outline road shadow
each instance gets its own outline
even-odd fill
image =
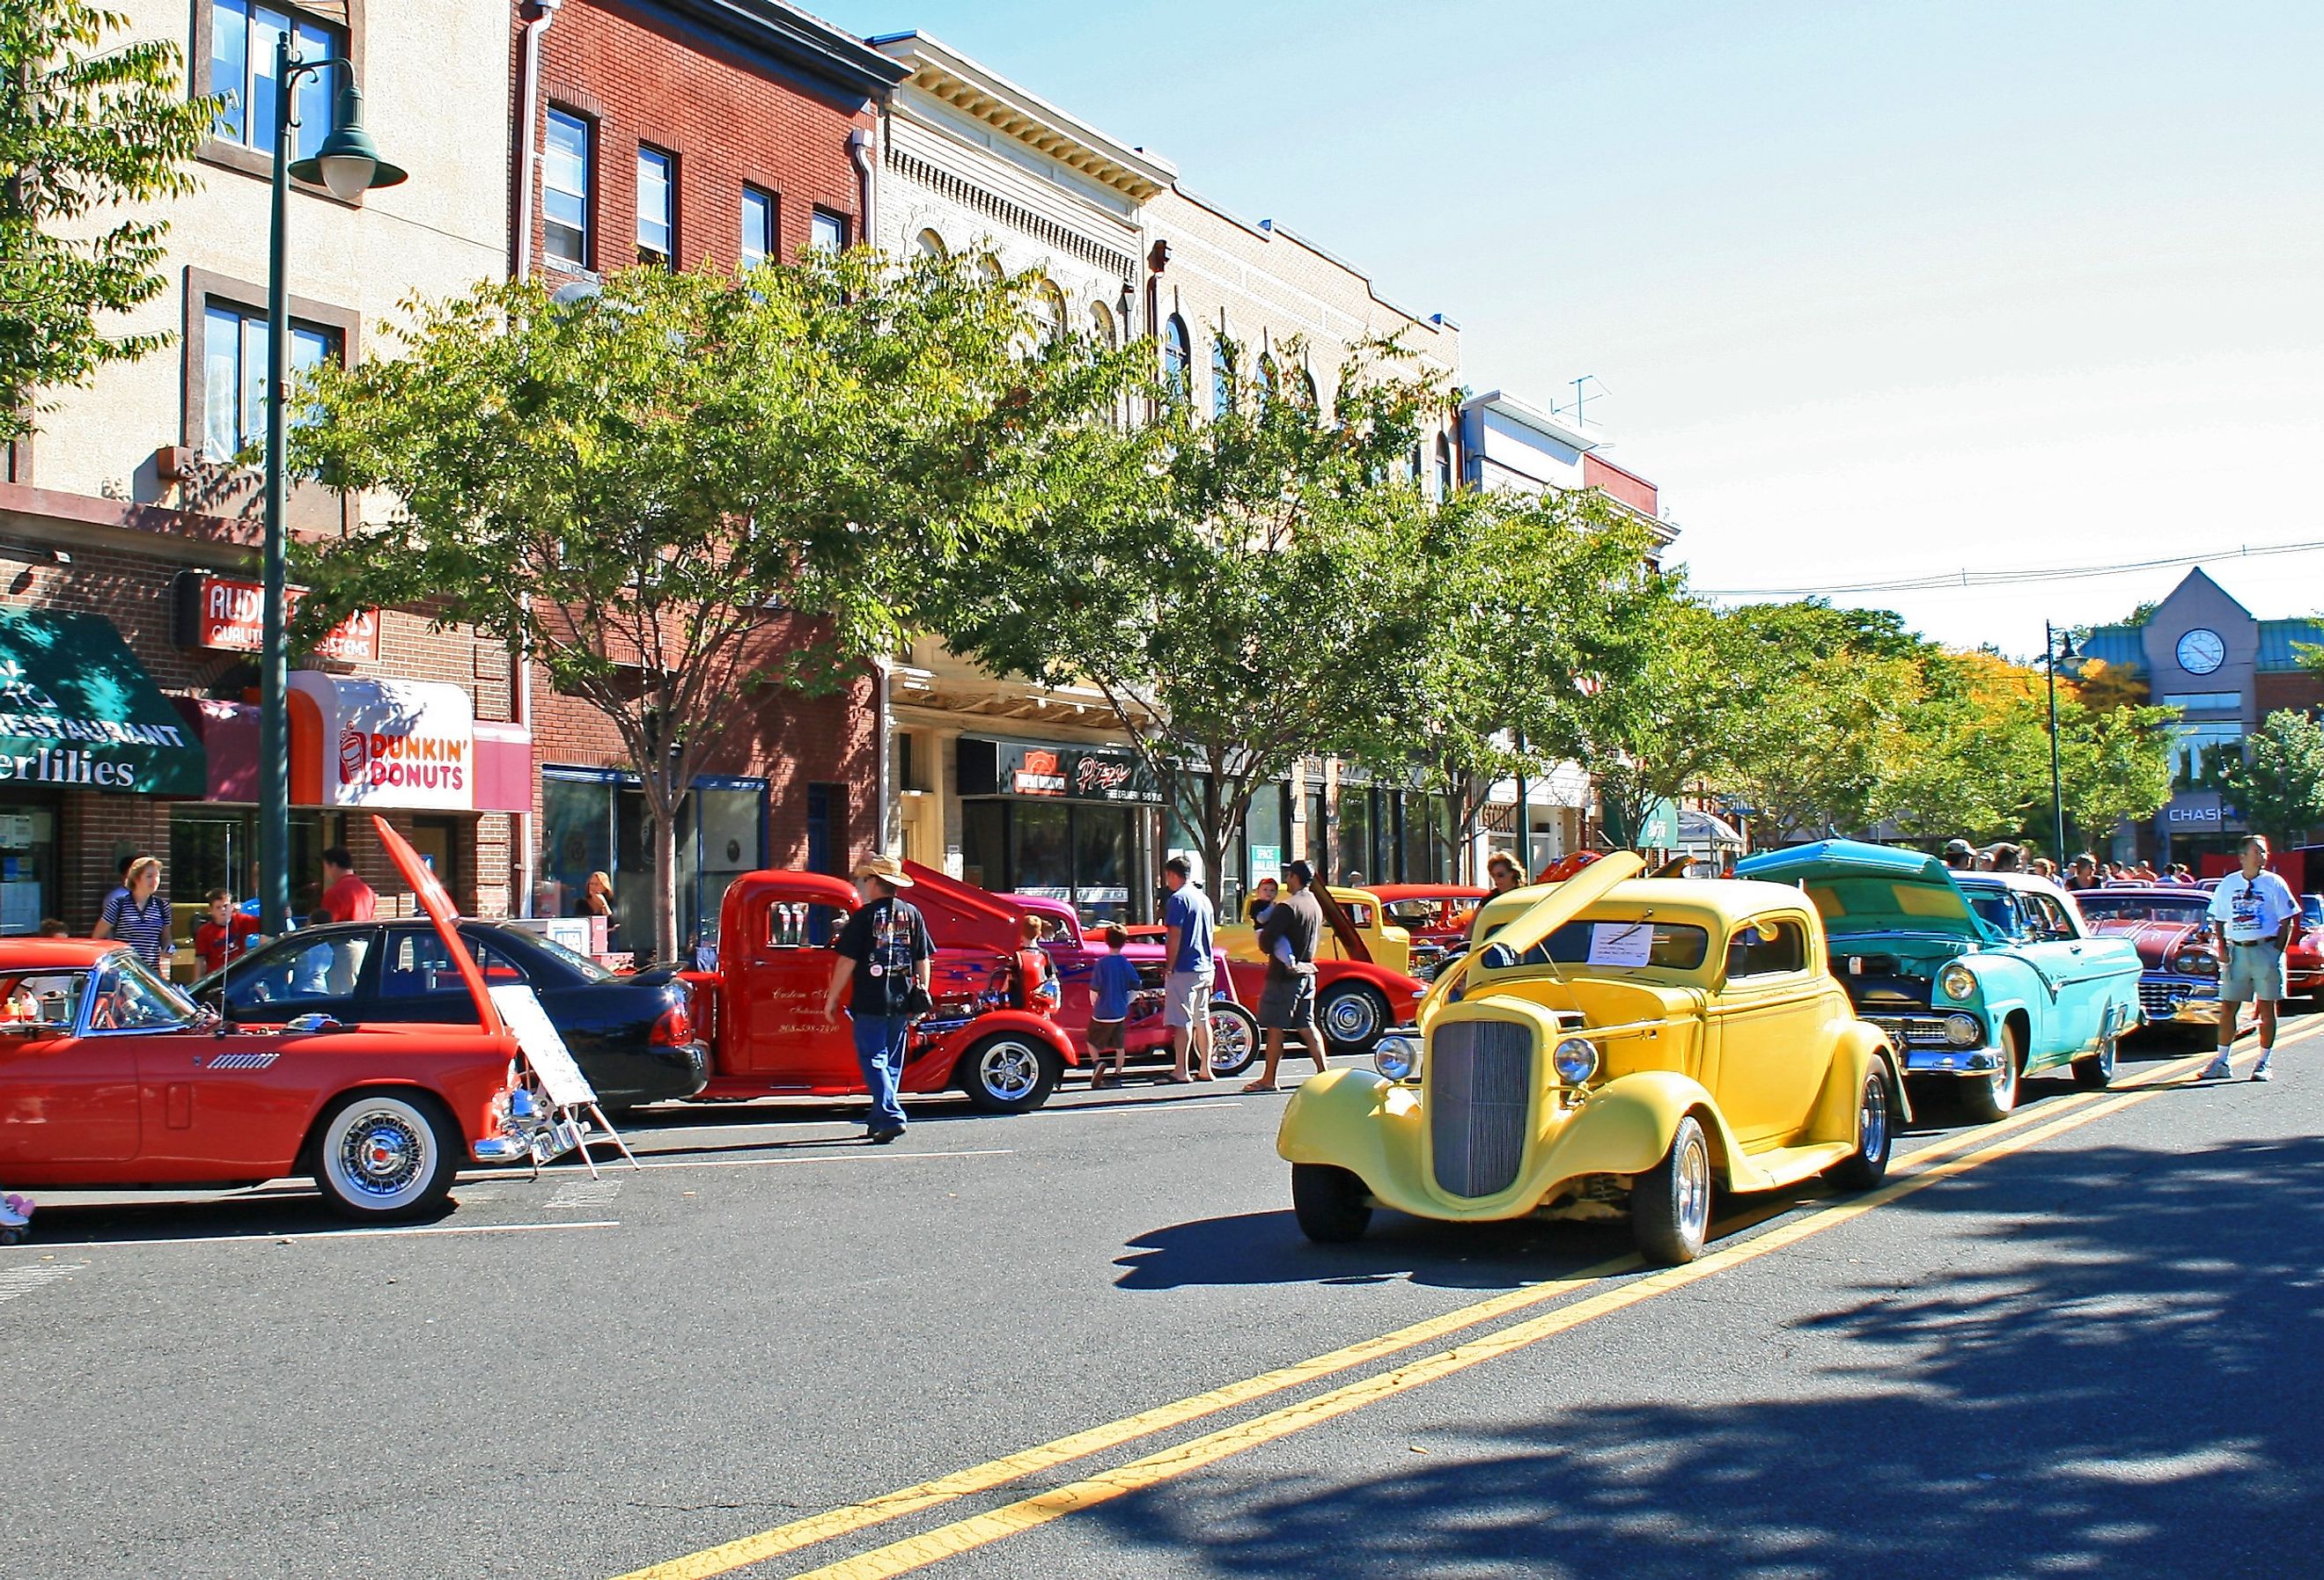
[[[1115,1287],[1146,1292],[1192,1286],[1323,1285],[1399,1280],[1461,1289],[1504,1289],[1557,1277],[1628,1252],[1632,1246],[1627,1224],[1554,1224],[1519,1220],[1507,1223],[1449,1224],[1382,1212],[1365,1239],[1348,1245],[1317,1245],[1306,1240],[1287,1209],[1172,1224],[1136,1237],[1115,1264],[1122,1270]]]
[[[1245,1483],[1229,1471],[1192,1496],[1158,1490],[1092,1510],[1122,1548],[1168,1550],[1213,1574],[1286,1576],[1520,1575],[1619,1580],[1811,1580],[1873,1572],[1969,1580],[2057,1574],[2182,1577],[2316,1574],[2315,1533],[2324,1523],[2324,1457],[2317,1454],[2324,1378],[2313,1357],[2324,1317],[2324,1141],[2304,1138],[2177,1152],[2120,1146],[2022,1155],[1884,1210],[1978,1224],[1970,1245],[1940,1276],[1900,1288],[1868,1264],[1858,1285],[1804,1324],[1769,1329],[1758,1306],[1727,1302],[1735,1318],[1821,1359],[1764,1397],[1718,1404],[1595,1400],[1589,1375],[1572,1374],[1538,1407],[1514,1402],[1496,1417],[1398,1442],[1394,1470],[1354,1479],[1308,1472]],[[1622,1372],[1596,1393],[1630,1392],[1645,1371]],[[1671,1394],[1720,1390],[1709,1377],[1686,1379]]]
[[[318,1193],[270,1186],[249,1194],[197,1198],[157,1197],[150,1201],[89,1203],[43,1201],[37,1214],[31,1244],[42,1249],[227,1237],[254,1239],[348,1231],[364,1227],[332,1210]],[[424,1215],[395,1219],[390,1227],[422,1226],[444,1221],[458,1210],[459,1186],[449,1199]]]

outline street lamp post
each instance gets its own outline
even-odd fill
[[[277,39],[268,293],[267,402],[264,469],[263,601],[261,669],[260,821],[259,836],[261,927],[270,936],[286,930],[289,918],[289,774],[286,709],[288,660],[286,639],[286,474],[284,451],[289,387],[287,217],[290,178],[321,183],[344,201],[367,189],[400,184],[407,172],[381,160],[362,123],[361,102],[351,62],[341,57],[312,61],[294,58],[291,30],[285,29]],[[332,128],[313,159],[290,162],[299,79],[334,67],[345,71]]]
[[[2068,862],[2065,841],[2056,687],[2057,671],[2061,663],[2070,662],[2077,659],[2070,631],[2059,632],[2045,620],[2044,667],[2047,673],[2048,720],[2053,816],[2054,857],[2062,873]]]

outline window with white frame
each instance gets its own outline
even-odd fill
[[[327,61],[346,54],[343,31],[284,9],[245,0],[212,0],[209,91],[223,100],[211,131],[216,137],[271,154],[279,106],[277,44],[289,34],[297,60]],[[299,125],[293,134],[293,160],[314,156],[333,125],[339,67],[328,66],[300,78],[294,108]]]
[[[1231,414],[1235,404],[1231,348],[1224,336],[1214,337],[1211,357],[1212,400],[1213,418],[1223,419]]]
[[[774,260],[778,253],[778,201],[772,193],[746,185],[742,189],[740,248],[740,259],[743,268],[756,267]]]
[[[546,255],[553,262],[576,270],[589,267],[592,208],[592,129],[589,122],[572,113],[553,108],[548,112],[542,177]]]
[[[810,225],[809,245],[816,250],[835,253],[844,251],[848,245],[848,221],[844,217],[818,208],[813,213]]]
[[[675,157],[666,152],[642,145],[638,150],[637,180],[636,238],[641,261],[669,263],[674,254],[677,190]]]
[[[263,312],[214,300],[205,305],[203,333],[203,454],[209,462],[226,464],[263,444],[269,396],[267,386],[269,326]],[[337,331],[293,320],[290,327],[289,363],[293,383],[309,369],[339,357],[341,342]],[[306,419],[306,412],[293,411],[289,420],[294,424]]]

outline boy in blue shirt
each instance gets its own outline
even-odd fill
[[[1091,1051],[1093,1090],[1120,1086],[1126,1056],[1124,1031],[1133,996],[1143,985],[1136,966],[1122,954],[1128,941],[1127,930],[1119,922],[1106,927],[1102,935],[1111,951],[1094,962],[1092,984],[1093,1003],[1089,1039]],[[1111,1074],[1099,1067],[1103,1052],[1111,1051],[1112,1060]]]

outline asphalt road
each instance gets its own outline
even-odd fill
[[[293,1186],[192,1201],[55,1197],[32,1244],[0,1251],[0,1324],[14,1363],[0,1395],[0,1576],[530,1576],[873,1575],[1736,1576],[2312,1574],[2323,1520],[2324,1020],[2288,1025],[2274,1084],[2198,1086],[2161,1059],[2130,1059],[2117,1096],[2045,1087],[2005,1127],[1928,1114],[1879,1197],[1738,1201],[1716,1255],[1677,1273],[1639,1274],[1620,1225],[1450,1229],[1384,1215],[1361,1244],[1323,1251],[1297,1235],[1270,1138],[1282,1099],[1172,1088],[1065,1094],[1042,1113],[1001,1121],[933,1105],[894,1148],[862,1148],[846,1108],[724,1107],[659,1115],[631,1132],[649,1169],[475,1178],[446,1217],[414,1233],[347,1234]]]

